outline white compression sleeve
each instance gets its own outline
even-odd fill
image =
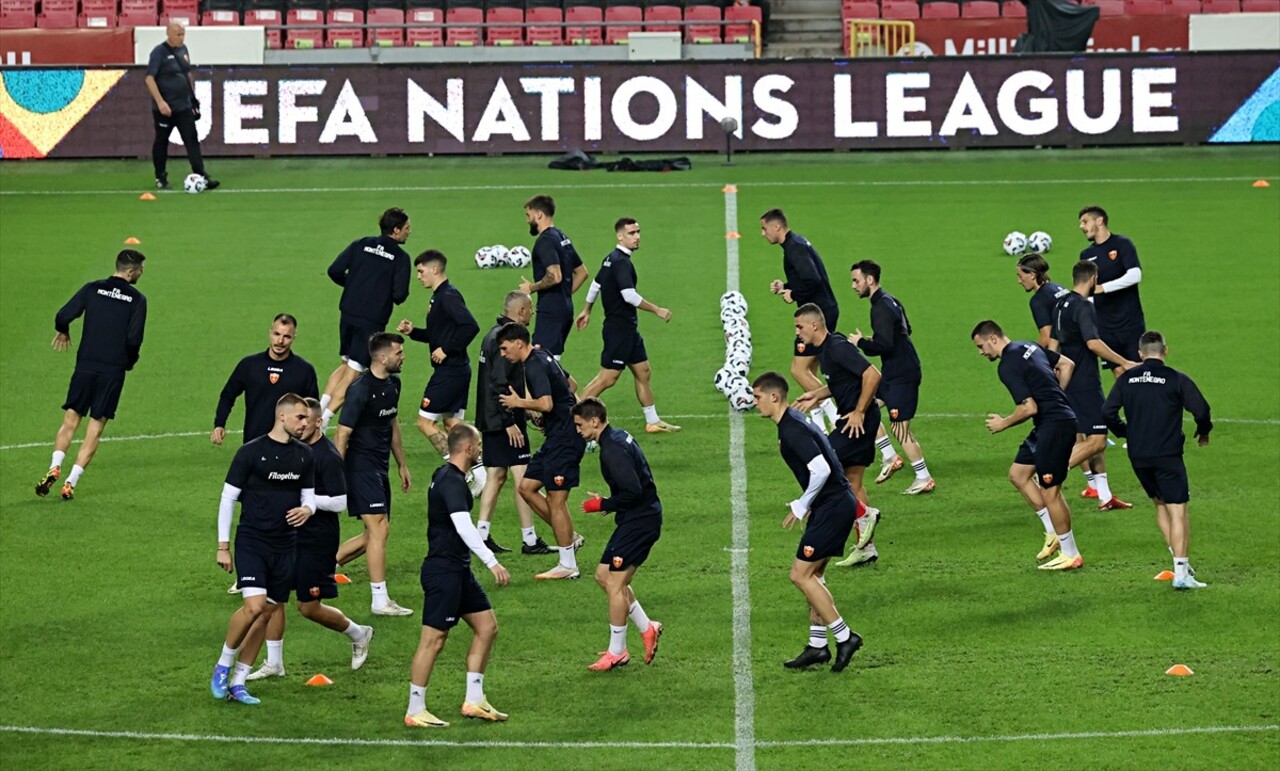
[[[586,303],[594,303],[598,297],[601,289],[600,285],[593,281],[589,288],[586,298]]]
[[[301,498],[300,505],[306,507],[310,508],[313,513],[317,511],[317,506],[315,492],[314,488],[305,488],[301,490]]]
[[[807,465],[810,475],[809,483],[801,497],[790,504],[792,514],[798,518],[803,519],[809,511],[812,502],[831,474],[831,468],[823,456],[819,454],[812,459]]]
[[[491,550],[487,547],[473,523],[469,511],[452,512],[450,516],[459,535],[471,551],[488,567],[492,567],[499,562]]]
[[[643,297],[633,288],[621,289],[621,295],[626,302],[637,307],[643,302]]]
[[[217,528],[219,542],[230,542],[231,526],[234,513],[234,506],[242,490],[225,482],[220,501]]]
[[[1141,268],[1135,267],[1127,270],[1125,274],[1118,278],[1102,284],[1104,293],[1110,293],[1124,289],[1138,284],[1141,279]]]
[[[341,512],[347,509],[347,495],[335,496],[328,496],[316,495],[315,499],[318,510],[333,512]]]

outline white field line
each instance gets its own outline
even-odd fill
[[[210,432],[202,430],[178,432],[115,436],[104,436],[101,442],[125,442],[203,436],[207,437]],[[1275,426],[1280,424],[1280,419],[1215,418],[1213,420],[1214,424]],[[977,420],[985,418],[984,414],[950,413],[918,413],[917,419],[954,419]],[[731,415],[724,413],[710,414],[670,414],[665,417],[675,420],[722,420],[729,419]],[[0,451],[9,451],[53,446],[51,440],[0,445]],[[227,430],[228,436],[240,433],[236,430]]]
[[[967,180],[817,180],[809,181],[785,180],[752,182],[752,186],[764,188],[793,187],[932,187],[1086,185],[1093,186],[1113,184],[1187,184],[1253,182],[1258,179],[1277,180],[1276,176],[1218,177],[1204,176],[1200,177],[1123,177],[1119,178],[996,180],[981,179]],[[378,186],[374,187],[306,187],[220,188],[214,196],[269,194],[427,193],[434,192],[543,190],[547,186],[544,182],[525,184],[499,185]],[[575,190],[693,189],[710,187],[712,183],[704,182],[669,183],[665,182],[573,184]],[[146,190],[141,187],[136,189],[87,190],[0,190],[0,196],[115,195],[132,195]]]
[[[0,733],[80,738],[197,743],[295,745],[392,748],[452,747],[478,749],[736,749],[736,743],[720,742],[623,742],[589,741],[579,742],[414,740],[311,737],[234,736],[228,735],[93,730],[31,726],[0,725]],[[1076,741],[1139,738],[1157,738],[1196,735],[1280,732],[1280,724],[1212,726],[1132,730],[978,736],[922,736],[810,739],[753,742],[759,748],[896,745],[914,746],[929,745],[1027,742],[1032,741]]]
[[[749,554],[749,513],[746,501],[747,483],[745,449],[745,426],[743,416],[729,408],[722,416],[728,416],[730,438],[728,459],[731,471],[732,534],[731,561],[733,661],[735,697],[735,771],[755,771],[755,749],[754,716],[755,696],[752,663],[751,624],[751,607],[748,564]],[[738,210],[736,186],[726,185],[724,192],[726,261],[726,291],[737,291],[739,287],[739,265]]]

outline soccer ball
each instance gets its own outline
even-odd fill
[[[736,350],[730,352],[726,359],[725,368],[741,377],[745,378],[749,374],[751,363],[751,359],[750,355],[740,350]]]
[[[723,367],[715,373],[713,382],[716,389],[727,396],[729,393],[729,387],[733,380],[738,375],[727,367]]]
[[[500,267],[507,267],[511,265],[509,250],[505,246],[499,245],[494,245],[489,248],[493,257],[495,266]]]
[[[475,465],[468,473],[465,478],[471,493],[476,497],[480,496],[487,482],[487,472],[484,466],[480,465]]]
[[[524,268],[531,264],[531,253],[527,247],[521,245],[512,247],[508,251],[508,259],[511,266],[518,268]]]
[[[726,326],[724,334],[727,346],[730,346],[736,342],[745,342],[749,345],[751,341],[751,336],[749,328],[741,325],[734,325],[730,326]]]
[[[185,178],[183,185],[185,192],[192,194],[197,194],[205,191],[207,185],[207,181],[205,177],[198,174],[192,173]]]
[[[1043,254],[1049,252],[1052,247],[1052,238],[1047,232],[1041,231],[1035,231],[1027,239],[1027,244],[1031,251]]]
[[[754,395],[749,383],[744,378],[736,383],[728,397],[730,405],[736,412],[743,413],[749,411],[755,404],[755,400]]]
[[[724,293],[721,298],[721,308],[731,307],[740,308],[741,315],[746,315],[748,310],[748,306],[744,296],[740,292],[734,291]]]
[[[475,254],[475,261],[478,268],[485,269],[494,268],[496,264],[492,250],[492,247],[485,246],[477,250]]]
[[[1010,256],[1017,256],[1022,254],[1026,251],[1028,244],[1027,236],[1021,232],[1017,231],[1012,231],[1004,239],[1003,244],[1003,248],[1006,254]]]

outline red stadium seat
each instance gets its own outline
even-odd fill
[[[409,25],[406,36],[408,46],[425,47],[435,47],[444,45],[443,11],[438,9],[421,8],[409,10],[406,15]]]
[[[1019,18],[1026,18],[1026,6],[1016,0],[1007,0],[1002,3],[1001,12],[1002,17]]]
[[[205,12],[201,19],[203,26],[237,26],[241,24],[240,15],[238,12],[230,10],[214,10]]]
[[[699,44],[720,43],[722,36],[722,28],[719,23],[722,19],[721,10],[718,6],[710,5],[688,5],[685,9],[685,21],[690,23],[686,30],[685,42],[692,44]]]
[[[311,29],[294,29],[294,25],[320,25],[324,23],[324,15],[322,11],[313,9],[294,9],[288,11],[286,15],[286,30],[285,47],[293,49],[308,48],[321,48],[324,44],[324,30],[319,28]]]
[[[1083,4],[1098,6],[1100,10],[1100,15],[1104,16],[1125,15],[1125,7],[1124,0],[1089,0]]]
[[[43,0],[40,11],[35,24],[39,28],[73,28],[77,26],[78,6],[78,0]]]
[[[167,14],[182,13],[197,17],[200,13],[199,8],[200,3],[199,0],[163,0],[161,5],[162,13]]]
[[[883,0],[881,7],[881,16],[887,20],[912,20],[920,18],[920,6],[911,0]]]
[[[446,27],[446,38],[448,46],[475,46],[481,44],[481,29],[478,25],[482,23],[484,18],[482,9],[476,8],[449,8],[446,13],[446,24],[476,24],[476,27]]]
[[[1125,10],[1128,15],[1163,15],[1166,11],[1166,6],[1164,0],[1125,0]],[[1198,4],[1199,0],[1195,0]]]
[[[326,23],[331,26],[325,31],[326,37],[326,45],[331,48],[345,48],[362,47],[364,43],[364,12],[358,9],[344,8],[333,8],[328,13]]]
[[[19,29],[32,28],[36,26],[36,9],[35,0],[0,0],[0,29]]]
[[[921,4],[920,18],[925,19],[956,18],[960,18],[960,6],[951,0],[935,0]]]
[[[752,20],[758,23],[762,20],[760,7],[752,6],[732,5],[725,8],[724,21],[734,23],[726,24],[724,34],[725,42],[734,43],[749,43],[755,40],[755,27],[751,24]]]
[[[673,5],[654,5],[646,7],[644,13],[645,27],[644,32],[680,32],[681,28],[679,22],[683,21],[681,8]]]
[[[370,8],[366,16],[366,22],[370,25],[367,29],[366,45],[370,47],[378,46],[385,47],[397,47],[405,45],[405,31],[403,27],[381,28],[374,25],[387,24],[401,25],[405,23],[405,14],[403,10],[396,8]]]
[[[119,27],[156,26],[158,19],[158,9],[156,0],[122,0],[118,22]]]
[[[1246,13],[1271,13],[1280,12],[1280,0],[1242,0],[1242,11]]]
[[[572,45],[599,45],[603,43],[603,27],[599,25],[603,20],[603,9],[595,7],[578,6],[565,8],[566,41]]]
[[[193,12],[180,11],[182,12],[173,12],[161,13],[157,23],[161,26],[166,26],[172,22],[178,23],[185,27],[202,26],[201,18]],[[236,19],[235,24],[239,25],[239,15],[233,12],[233,15]]]
[[[538,7],[530,7],[525,10],[525,22],[533,26],[526,27],[526,39],[530,45],[564,45],[564,15],[560,8]]]
[[[611,45],[628,43],[630,32],[641,32],[642,10],[638,7],[624,6],[626,7],[610,7],[605,10],[604,18],[605,22],[634,22],[634,25],[626,24],[605,27],[605,43]]]
[[[283,44],[283,35],[280,27],[283,22],[282,13],[277,10],[265,10],[254,9],[245,11],[244,20],[244,26],[266,26],[265,35],[266,48],[271,49],[281,49]]]
[[[118,5],[117,0],[83,0],[77,25],[82,28],[112,28],[117,26],[118,12]]]
[[[961,6],[961,18],[998,18],[1000,15],[1000,4],[994,0],[966,0]]]
[[[524,44],[523,30],[522,26],[525,20],[525,13],[521,8],[501,7],[491,7],[485,13],[485,22],[490,25],[503,25],[486,27],[486,43],[490,45],[511,46],[519,46]]]
[[[1202,13],[1209,14],[1237,13],[1241,11],[1241,5],[1240,0],[1204,0],[1202,7]]]
[[[1172,15],[1182,15],[1199,14],[1201,10],[1201,0],[1166,0],[1165,5],[1164,13]]]
[[[842,19],[849,19],[854,18],[859,19],[875,19],[880,18],[880,9],[878,3],[870,0],[844,0],[842,4]]]

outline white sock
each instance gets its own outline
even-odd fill
[[[827,639],[827,629],[824,625],[818,624],[809,626],[809,637],[808,646],[816,648],[827,648],[828,644]]]
[[[918,461],[911,462],[917,481],[923,481],[928,480],[930,476],[925,460],[922,458]]]
[[[1189,574],[1189,557],[1174,557],[1173,561],[1174,565],[1175,580],[1182,580],[1187,578]]]
[[[470,672],[466,672],[466,695],[465,699],[467,702],[478,703],[485,701],[483,686],[484,675],[482,673]]]
[[[1074,557],[1079,556],[1079,551],[1074,538],[1073,532],[1069,530],[1064,534],[1058,534],[1062,554],[1067,557]]]
[[[1100,503],[1104,504],[1111,500],[1113,496],[1109,488],[1108,477],[1106,473],[1095,473],[1093,476],[1094,483],[1097,489]]]
[[[526,545],[531,546],[535,545],[537,537],[536,532],[534,527],[529,527],[527,528],[521,528],[522,542]]]
[[[829,398],[820,403],[820,408],[830,424],[834,427],[837,423],[838,415],[836,407],[833,399]]]
[[[266,666],[279,667],[283,665],[283,640],[267,640],[266,644],[267,651]]]
[[[244,685],[246,679],[252,668],[251,664],[244,663],[237,661],[230,677],[229,686]]]
[[[850,637],[851,633],[844,621],[842,617],[838,617],[829,627],[830,634],[834,637],[837,643],[841,643],[847,641]]]
[[[322,413],[322,423],[327,426],[330,421],[335,413],[331,410],[325,407]]]
[[[224,643],[220,657],[218,661],[218,666],[231,667],[235,662],[238,651],[238,647],[237,649],[228,648]]]
[[[52,454],[51,467],[56,467],[61,466],[65,458],[66,453],[63,451],[55,451]]]
[[[1042,522],[1046,534],[1052,534],[1056,535],[1056,531],[1052,523],[1048,508],[1042,508],[1037,510],[1036,514]]]
[[[370,582],[372,601],[373,608],[381,608],[386,606],[389,600],[387,591],[386,582]]]
[[[879,450],[882,457],[882,461],[891,462],[897,455],[897,454],[888,435],[876,439],[876,446]]]
[[[636,627],[638,632],[643,633],[649,629],[650,625],[650,620],[638,600],[630,605],[629,612],[629,616],[631,620]]]
[[[491,525],[491,521],[478,521],[476,524],[476,528],[482,540],[488,539],[490,534]]]
[[[812,409],[808,412],[808,416],[811,423],[812,423],[826,433],[825,414],[820,407]]]
[[[1094,475],[1092,471],[1082,471],[1085,477],[1087,482],[1087,487],[1093,489],[1097,489],[1095,480]]]
[[[323,394],[320,399],[322,410],[327,410],[328,406],[332,400],[332,396],[329,394]]]
[[[559,566],[576,571],[578,568],[576,557],[576,552],[572,546],[559,548]]]
[[[74,465],[68,477],[67,482],[73,487],[77,485],[80,478],[83,474],[85,470],[83,467],[77,464],[78,465]]]
[[[645,419],[648,424],[657,424],[660,420],[656,409],[656,405],[651,405],[642,407]]]
[[[363,639],[365,635],[365,633],[362,627],[354,622],[349,620],[348,627],[342,632],[353,642],[357,642]]]
[[[614,655],[620,655],[626,648],[626,641],[627,629],[625,625],[621,626],[616,626],[610,625],[610,637],[609,652]]]
[[[425,700],[426,686],[419,686],[411,682],[409,693],[409,698],[407,714],[412,715],[425,711]]]

